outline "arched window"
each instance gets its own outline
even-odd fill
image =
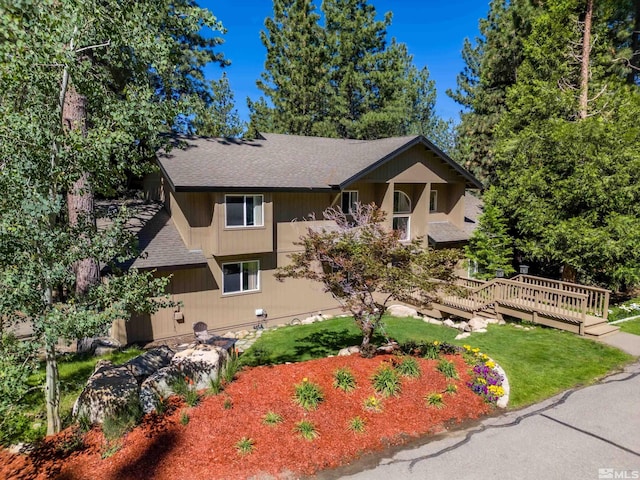
[[[400,240],[404,241],[410,239],[410,224],[411,202],[410,198],[403,191],[396,190],[394,193],[393,222],[393,230],[400,230]]]

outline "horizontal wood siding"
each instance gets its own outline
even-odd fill
[[[215,193],[214,220],[214,237],[212,252],[214,256],[222,256],[248,254],[254,252],[273,252],[273,206],[272,195],[269,193],[263,193],[263,221],[264,225],[260,227],[232,227],[230,228],[225,226],[225,193]]]
[[[281,283],[274,278],[275,265],[279,258],[274,254],[227,257],[210,262],[210,267],[173,271],[169,289],[170,298],[175,301],[182,301],[184,305],[181,309],[185,320],[181,323],[174,319],[174,309],[164,309],[150,316],[137,316],[126,322],[116,322],[111,332],[124,343],[141,342],[173,337],[192,333],[192,324],[202,320],[212,329],[222,334],[228,332],[252,328],[258,321],[255,315],[255,310],[261,308],[268,312],[267,325],[276,325],[289,322],[294,318],[302,319],[319,312],[337,314],[341,312],[339,305],[331,296],[323,292],[320,283],[303,280],[287,280]],[[260,291],[228,295],[222,295],[222,277],[221,264],[239,259],[246,260],[259,260],[261,265],[260,280]],[[284,254],[280,261],[284,263],[288,260]]]
[[[175,225],[188,249],[197,249],[206,251],[211,249],[211,237],[213,217],[213,199],[212,194],[204,192],[170,192],[167,207],[170,212]]]

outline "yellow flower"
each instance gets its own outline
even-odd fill
[[[436,340],[436,341],[433,342],[434,345],[437,346],[441,343],[440,342]]]
[[[306,377],[303,378],[303,383],[304,383],[308,382],[308,378]]]
[[[470,351],[471,349],[470,345],[465,345],[467,344],[463,345],[463,347],[466,351]]]
[[[504,390],[502,386],[492,385],[488,387],[489,392],[499,397],[504,395]]]
[[[481,356],[483,360],[487,360],[489,359],[488,355],[484,354],[481,355],[483,356]]]
[[[496,365],[495,364],[493,361],[487,361],[486,363],[485,361],[485,366],[487,366],[487,367],[492,369],[495,368]]]
[[[480,349],[478,348],[474,348],[473,347],[472,351],[475,355],[476,354],[480,352]]]
[[[477,383],[482,384],[486,384],[486,379],[480,377],[479,376],[476,380]]]

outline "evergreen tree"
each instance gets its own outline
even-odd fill
[[[466,257],[474,267],[476,278],[488,279],[496,277],[496,270],[501,269],[506,276],[514,273],[513,264],[513,242],[508,233],[508,223],[499,208],[490,201],[496,190],[490,189],[484,195],[485,207],[479,219],[479,225],[472,235],[468,244],[465,248]]]
[[[210,82],[211,95],[196,112],[192,127],[196,134],[201,136],[218,137],[237,137],[241,136],[245,128],[244,122],[242,122],[235,106],[233,93],[225,73],[220,80]]]
[[[267,97],[248,104],[251,112],[250,136],[255,136],[259,130],[291,134],[368,139],[420,133],[433,140],[445,149],[451,148],[450,124],[438,119],[434,112],[435,86],[426,68],[420,71],[414,65],[405,45],[392,40],[387,43],[386,30],[392,19],[389,12],[383,20],[376,20],[376,9],[365,0],[326,0],[322,5],[325,23],[324,27],[319,25],[320,17],[315,11],[311,0],[277,0],[274,4],[274,16],[265,21],[267,31],[262,33],[262,40],[267,50],[265,70],[258,85]]]
[[[461,113],[461,121],[457,129],[457,151],[460,162],[481,179],[490,183],[495,180],[495,128],[506,108],[506,96],[508,88],[514,84],[519,74],[518,69],[522,61],[522,41],[529,35],[531,22],[541,9],[539,0],[493,0],[490,4],[490,8],[487,18],[480,21],[480,29],[481,37],[476,39],[475,47],[469,40],[465,40],[462,52],[465,68],[458,76],[458,88],[454,91],[448,90],[447,94],[466,109]]]
[[[564,279],[598,283],[613,288],[627,288],[640,282],[640,168],[640,130],[637,119],[640,114],[640,88],[628,82],[628,70],[619,67],[618,54],[629,42],[629,38],[609,36],[610,27],[619,19],[619,4],[604,1],[596,5],[583,0],[551,0],[545,3],[545,12],[534,20],[531,34],[524,41],[523,59],[516,83],[508,90],[506,110],[496,130],[497,146],[496,194],[489,199],[488,204],[499,206],[509,220],[510,233],[516,238],[516,247],[540,267],[562,273]],[[633,22],[633,16],[629,9],[626,22]],[[629,35],[631,28],[620,28]]]
[[[270,100],[272,105],[271,120],[274,132],[303,135],[317,135],[323,133],[321,125],[327,110],[326,103],[331,100],[327,73],[327,53],[324,32],[320,27],[318,22],[320,17],[316,12],[311,0],[274,0],[274,18],[267,18],[265,22],[266,31],[261,32],[262,42],[267,50],[265,69],[257,85]],[[264,110],[267,103],[263,103],[259,107]]]

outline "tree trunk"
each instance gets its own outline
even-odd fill
[[[634,26],[631,39],[631,45],[632,55],[630,61],[630,70],[627,79],[628,83],[632,84],[636,84],[640,74],[640,0],[634,0]]]
[[[96,227],[94,208],[94,197],[90,182],[89,172],[84,172],[72,185],[67,195],[69,225],[73,227],[80,226],[94,231]],[[64,127],[67,131],[80,130],[84,136],[86,132],[86,98],[78,93],[74,88],[70,87],[67,92],[64,101],[62,118]],[[76,295],[84,295],[91,286],[99,282],[99,265],[95,259],[87,258],[77,262],[74,268],[76,276]]]
[[[60,399],[59,380],[57,361],[55,348],[55,344],[47,344],[45,348],[46,370],[45,391],[45,395],[47,418],[47,435],[52,435],[61,431],[61,422],[59,410]]]
[[[584,21],[584,27],[582,47],[581,63],[580,86],[579,111],[579,119],[586,119],[588,112],[588,100],[589,70],[591,43],[591,34],[593,10],[593,0],[587,0],[587,4]]]
[[[562,269],[562,278],[561,276],[562,281],[574,283],[578,282],[577,281],[577,272],[575,268],[565,263]]]

